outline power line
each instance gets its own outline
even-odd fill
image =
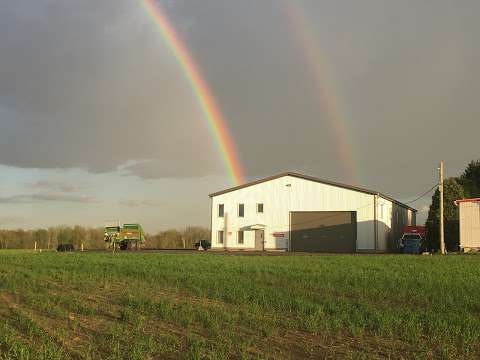
[[[406,205],[412,204],[413,203],[419,200],[427,195],[436,188],[439,184],[438,183],[434,185],[431,188],[421,195],[415,199],[409,202],[403,203]]]

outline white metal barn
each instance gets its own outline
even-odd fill
[[[276,250],[333,252],[380,251],[384,252],[394,250],[403,227],[416,224],[416,210],[378,192],[337,183],[296,173],[288,172],[211,194],[211,216],[212,248],[230,250]]]
[[[460,249],[464,251],[468,251],[472,249],[480,249],[480,199],[464,199],[455,201],[455,203],[459,208]]]

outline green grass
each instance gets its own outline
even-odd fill
[[[352,359],[393,358],[439,359],[480,358],[480,256],[411,256],[389,255],[366,256],[232,256],[207,253],[45,253],[2,251],[0,255],[0,359],[130,359],[179,358],[196,359],[259,358],[341,358]]]

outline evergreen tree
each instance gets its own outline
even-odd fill
[[[465,191],[465,196],[471,198],[476,198],[480,197],[480,159],[475,161],[471,161],[468,165],[463,174],[459,177],[459,182],[463,187]]]
[[[455,206],[454,201],[466,197],[463,188],[454,177],[444,181],[444,223],[445,243],[447,250],[454,251],[458,250],[459,242],[458,208]],[[427,237],[427,243],[430,249],[438,250],[440,248],[439,221],[440,198],[438,189],[432,197],[432,203],[430,207],[426,224],[428,232]]]

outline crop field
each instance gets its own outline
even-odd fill
[[[451,359],[480,357],[480,256],[411,256],[389,255],[364,256],[354,255],[321,256],[234,256],[210,253],[71,253],[3,251],[0,256],[0,359],[200,359],[253,358],[257,359],[342,358],[361,359],[390,358]]]

